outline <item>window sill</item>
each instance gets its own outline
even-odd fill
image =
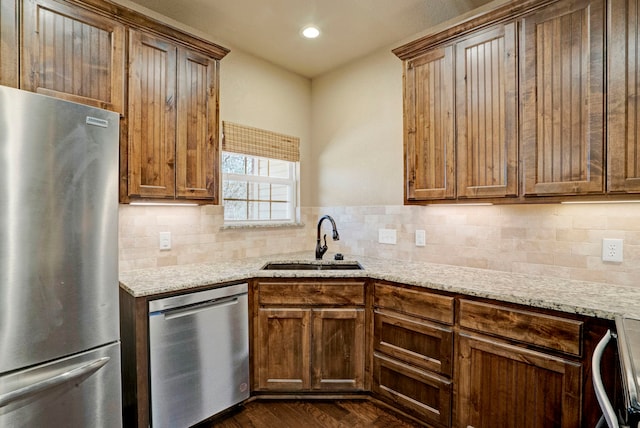
[[[226,224],[221,227],[220,230],[227,230],[250,229],[272,229],[295,228],[301,228],[305,227],[305,224],[300,222],[284,222],[280,223],[267,223],[263,224],[259,223],[242,223]]]

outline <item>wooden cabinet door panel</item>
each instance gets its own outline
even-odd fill
[[[374,314],[374,345],[375,349],[388,355],[406,362],[446,376],[452,376],[453,333],[451,328],[410,317],[387,311],[376,310]]]
[[[582,355],[582,341],[584,326],[582,321],[573,320],[561,317],[481,302],[477,302],[465,299],[459,299],[459,326],[467,330],[473,330],[488,334],[495,335],[533,345],[547,348],[552,350],[571,354],[578,357]]]
[[[447,324],[453,324],[454,320],[454,297],[442,295],[427,291],[423,289],[408,288],[380,283],[375,283],[374,294],[374,305],[379,308],[385,308],[406,314]]]
[[[124,113],[124,61],[125,37],[123,25],[81,8],[68,6],[49,0],[24,0],[22,13],[23,37],[21,88],[77,102]]]
[[[19,84],[18,71],[19,59],[17,15],[17,0],[0,0],[0,85],[15,87],[17,88]]]
[[[312,388],[316,390],[360,390],[364,389],[365,337],[364,331],[365,323],[365,312],[363,308],[353,309],[335,309],[314,309],[312,313],[313,323],[313,348],[312,365],[313,369]]]
[[[525,182],[524,189],[525,195],[562,195],[600,193],[604,191],[603,173],[604,163],[604,109],[604,42],[604,0],[563,0],[522,19],[520,74],[521,78],[521,137]]]
[[[489,428],[498,426],[502,428],[567,428],[581,426],[582,384],[582,368],[580,364],[556,357],[507,344],[503,342],[482,337],[459,333],[459,362],[456,379],[458,391],[458,402],[457,411],[459,419],[458,426],[478,428]]]
[[[515,23],[509,23],[479,34],[456,44],[456,106],[457,131],[456,135],[457,175],[457,195],[462,198],[518,196],[517,175],[518,168],[517,147],[517,97],[516,36]]]
[[[405,157],[406,199],[411,200],[448,199],[455,197],[454,119],[453,102],[454,97],[453,48],[449,46],[434,50],[418,58],[408,61],[405,66]]]
[[[310,373],[310,323],[311,309],[276,309],[260,308],[258,314],[258,319],[256,349],[258,365],[256,369],[258,373],[258,389],[276,391],[294,391],[307,390],[311,388]]]
[[[447,379],[388,358],[381,354],[374,353],[373,391],[385,400],[393,403],[397,406],[417,415],[431,426],[442,428],[451,427],[452,386],[452,382]]]
[[[163,39],[132,30],[130,36],[129,105],[129,151],[128,155],[129,171],[129,196],[174,198],[175,185],[176,67],[177,48]]]
[[[218,61],[194,52],[181,49],[178,52],[178,111],[176,153],[177,164],[176,175],[176,198],[217,199],[218,179],[218,97]]]
[[[610,8],[608,86],[608,192],[640,193],[640,125],[640,67],[637,62],[640,58],[640,2],[636,0],[612,0]]]
[[[274,279],[260,283],[258,299],[261,305],[305,305],[348,306],[365,305],[365,283],[361,280],[336,279],[328,280],[313,280],[309,279],[296,281]]]

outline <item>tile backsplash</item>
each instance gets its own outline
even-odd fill
[[[223,229],[223,209],[219,206],[187,207],[160,207],[120,206],[120,271],[169,265],[210,262],[281,253],[307,251],[312,252],[315,246],[317,219],[325,213],[335,218],[340,235],[340,241],[331,241],[329,223],[323,224],[323,232],[329,235],[329,251],[383,258],[417,260],[430,262],[635,286],[640,286],[640,204],[611,203],[607,204],[565,205],[557,204],[493,206],[393,206],[309,207],[301,208],[301,226],[282,228]],[[602,262],[602,238],[624,239],[624,261],[620,263]],[[397,245],[378,244],[378,232],[380,228],[397,230]],[[159,231],[172,233],[172,250],[159,251]],[[426,230],[426,246],[415,246],[415,233],[417,229]]]
[[[315,242],[309,234],[309,229],[304,226],[297,226],[281,228],[224,228],[223,206],[141,206],[119,205],[119,259],[121,271],[170,265],[211,262],[281,253],[302,251],[314,248]],[[171,232],[172,250],[159,250],[159,232]],[[308,219],[302,214],[301,222],[310,224],[314,219]]]

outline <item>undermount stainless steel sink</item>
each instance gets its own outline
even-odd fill
[[[311,261],[307,262],[270,262],[264,265],[261,269],[264,270],[363,270],[363,267],[357,262],[334,262],[328,261],[324,262],[320,261]]]

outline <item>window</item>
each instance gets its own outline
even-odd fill
[[[222,166],[224,217],[226,223],[247,222],[245,223],[278,223],[295,221],[299,151],[299,139],[254,128],[223,122]]]
[[[275,221],[279,222],[294,221],[296,188],[296,163],[292,162],[233,153],[223,152],[222,157],[224,216],[225,221]]]

